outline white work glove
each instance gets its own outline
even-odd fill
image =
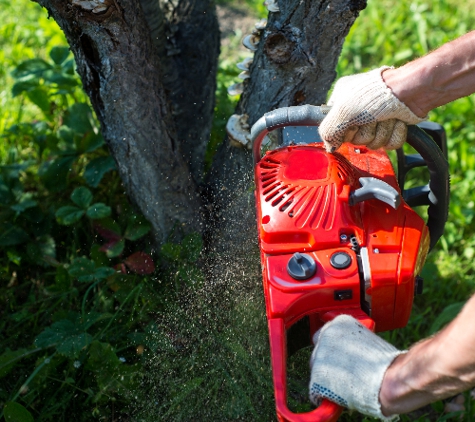
[[[369,330],[354,318],[348,315],[340,315],[317,331],[314,335],[313,339],[315,347],[310,360],[311,376],[309,387],[309,394],[311,402],[318,406],[323,398],[327,399],[347,408],[356,410],[363,414],[379,418],[384,421],[393,421],[398,419],[397,415],[386,417],[382,414],[379,399],[379,394],[385,372],[394,359],[403,352],[398,350]]]
[[[365,145],[371,149],[377,149],[381,147],[388,149],[397,149],[405,142],[407,133],[407,124],[415,124],[424,120],[416,115],[402,102],[396,97],[383,81],[382,72],[390,67],[384,66],[369,72],[345,77],[338,80],[327,104],[333,107],[320,125],[319,132],[328,152],[334,152],[344,142],[349,142],[358,145]]]

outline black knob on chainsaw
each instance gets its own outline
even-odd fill
[[[352,260],[350,255],[348,253],[344,252],[335,252],[330,258],[330,262],[333,267],[337,269],[344,269],[348,268],[351,264]]]
[[[310,255],[306,254],[302,254],[297,252],[289,259],[287,266],[287,271],[291,277],[297,280],[305,280],[311,278],[316,272],[316,264],[314,259]]]

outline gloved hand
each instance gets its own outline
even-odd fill
[[[357,145],[366,145],[371,149],[376,149],[384,146],[387,149],[397,149],[404,143],[407,133],[407,124],[415,124],[425,120],[416,115],[403,103],[395,96],[382,79],[382,72],[390,67],[384,66],[366,73],[358,74],[339,79],[327,104],[333,107],[320,126],[319,131],[328,152],[332,152],[339,148],[343,142],[350,142]]]
[[[386,417],[382,414],[379,399],[379,394],[384,376],[387,369],[392,362],[399,354],[403,353],[373,333],[352,317],[347,315],[340,315],[317,331],[314,335],[313,339],[315,347],[310,360],[311,378],[309,386],[311,402],[318,406],[322,398],[326,398],[344,407],[356,410],[363,414],[379,418],[385,421],[393,421],[398,419],[397,415]]]

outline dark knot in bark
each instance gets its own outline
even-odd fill
[[[360,11],[366,8],[367,4],[367,0],[351,0],[350,3],[350,11],[355,12]]]
[[[295,43],[287,38],[284,34],[280,33],[275,33],[270,35],[266,38],[264,47],[267,57],[273,62],[278,64],[282,64],[287,63],[290,59],[293,52],[295,48]]]

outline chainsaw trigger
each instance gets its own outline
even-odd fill
[[[357,189],[350,194],[349,200],[349,204],[352,205],[371,199],[377,199],[389,205],[395,209],[397,209],[402,201],[398,191],[387,183],[379,179],[372,177],[362,177],[358,179],[363,187]]]

